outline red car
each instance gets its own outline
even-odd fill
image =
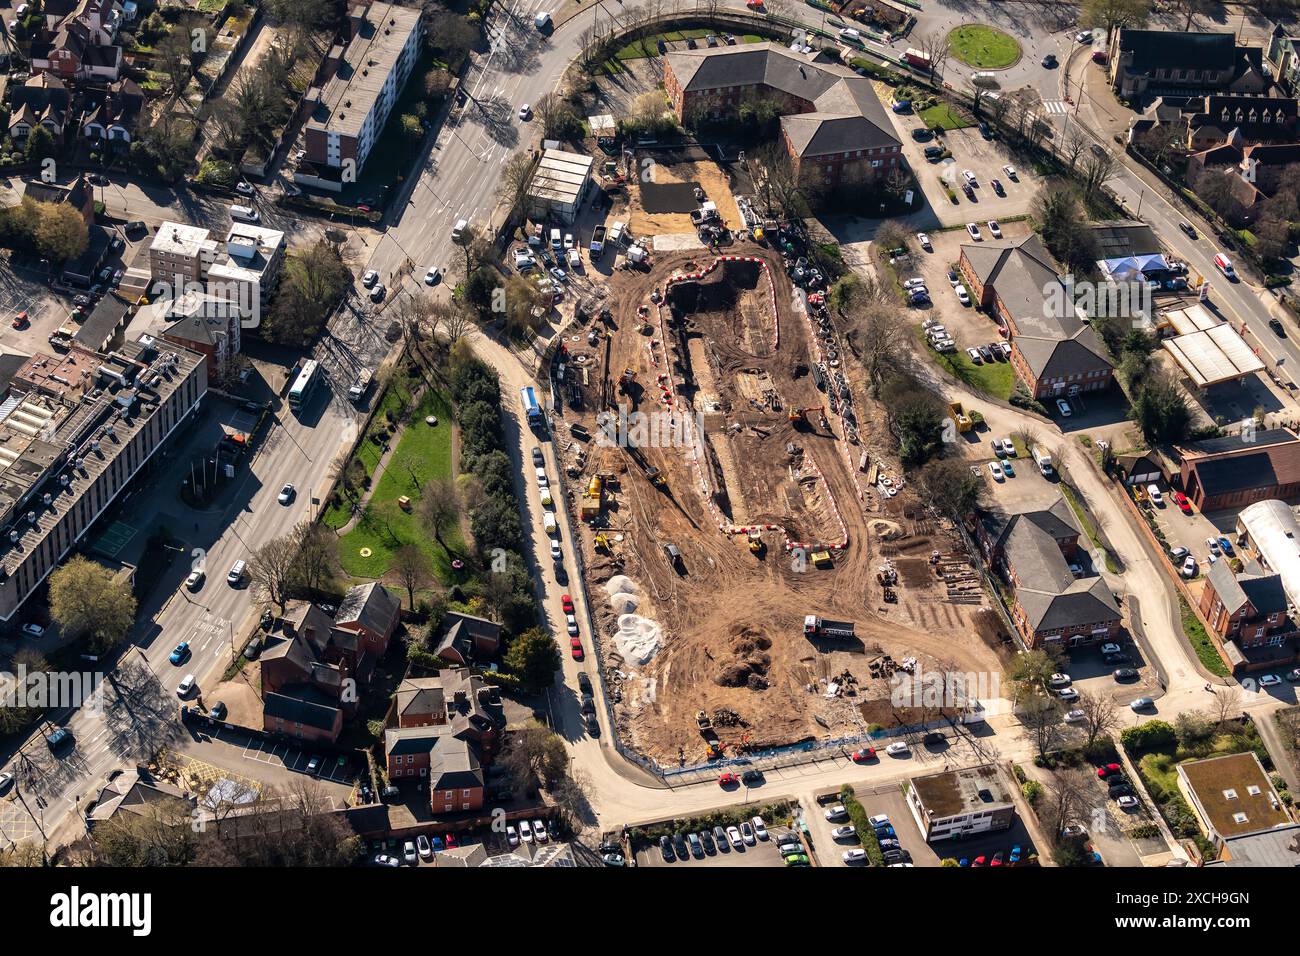
[[[18,313],[12,321],[12,327],[15,329],[23,329],[29,324],[28,317],[28,312],[25,310]]]
[[[876,758],[876,751],[870,747],[866,747],[855,751],[851,754],[851,759],[856,763],[866,762]]]
[[[1179,492],[1174,492],[1173,497],[1176,504],[1183,513],[1188,515],[1192,514],[1192,507],[1189,501],[1183,493]]]
[[[726,772],[721,774],[718,780],[719,786],[724,787],[738,785],[739,781],[735,773]]]
[[[583,660],[583,648],[580,639],[574,636],[571,640],[571,653],[574,660],[579,661]]]
[[[971,863],[971,867],[983,867],[987,865],[987,860],[985,856],[981,855],[976,857]]]
[[[749,9],[758,11],[763,9],[763,0],[746,0],[746,5]]]
[[[990,867],[1000,867],[1004,865],[1003,852],[996,852],[994,855],[990,863]]]
[[[561,595],[561,600],[563,612],[566,614],[574,614],[574,607],[571,596],[567,593]]]
[[[1118,764],[1112,763],[1097,768],[1096,773],[1099,778],[1104,779],[1113,774],[1120,773],[1122,769]]]

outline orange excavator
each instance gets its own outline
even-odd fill
[[[788,414],[788,420],[794,427],[799,428],[805,427],[810,428],[814,427],[813,419],[809,417],[809,413],[816,413],[824,426],[825,422],[825,416],[824,411],[820,406],[796,409],[791,409]]]

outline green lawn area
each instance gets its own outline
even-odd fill
[[[431,480],[450,476],[452,447],[449,403],[442,394],[430,389],[424,395],[402,434],[397,446],[356,526],[339,540],[338,553],[341,566],[349,574],[358,578],[378,578],[388,571],[394,551],[407,544],[415,544],[426,554],[434,574],[443,584],[467,580],[468,572],[452,570],[448,553],[421,527],[418,515],[419,487]],[[454,530],[445,536],[451,551],[461,553],[466,548],[458,531]],[[397,500],[403,494],[412,499],[412,510],[408,513],[399,507]],[[372,449],[376,460],[381,451],[371,442],[365,441],[362,450]],[[424,420],[427,415],[437,415],[438,425],[429,427]]]
[[[614,55],[614,59],[622,61],[658,56],[657,40],[663,39],[666,43],[679,42],[688,39],[702,39],[711,33],[718,33],[708,29],[689,29],[655,34],[630,43],[617,50]],[[764,42],[767,38],[754,34],[737,36],[737,43],[755,43]]]
[[[948,371],[961,382],[970,388],[1006,401],[1015,389],[1015,377],[1010,362],[995,362],[975,365],[961,347],[953,354],[939,353],[931,347],[919,323],[915,328],[915,335],[937,364]]]
[[[358,446],[354,456],[362,462],[367,477],[372,476],[382,454],[382,448],[369,439],[369,435],[387,425],[387,415],[390,411],[396,417],[411,404],[412,396],[408,381],[396,375],[381,398],[379,406],[367,430],[367,437]],[[324,526],[337,530],[346,524],[350,517],[350,504],[341,500],[338,504],[330,505],[322,519]]]
[[[989,26],[977,24],[969,24],[954,29],[948,36],[948,44],[953,56],[964,63],[979,69],[1000,69],[1010,66],[1020,58],[1021,49],[1017,41],[1008,34]]]
[[[973,125],[973,121],[967,119],[952,109],[950,105],[945,103],[939,103],[923,111],[919,114],[926,126],[932,129],[938,127],[946,130],[961,129]]]
[[[1213,644],[1200,620],[1183,598],[1180,597],[1181,620],[1184,633],[1196,652],[1199,660],[1207,669],[1218,676],[1228,676],[1228,670]]]

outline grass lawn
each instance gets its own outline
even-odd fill
[[[927,127],[949,130],[966,128],[973,125],[973,121],[964,117],[952,109],[950,105],[945,103],[939,103],[923,111],[919,114]]]
[[[415,544],[424,552],[437,579],[447,584],[468,579],[468,572],[452,570],[448,554],[421,526],[418,516],[419,488],[430,480],[450,476],[452,447],[449,406],[444,395],[428,389],[415,411],[356,526],[339,540],[338,553],[341,566],[349,574],[358,578],[379,578],[389,570],[394,551],[408,544]],[[452,552],[464,552],[465,546],[458,531],[454,530],[445,536]],[[408,513],[399,507],[397,500],[403,494],[412,499],[412,510]],[[439,420],[436,426],[425,425],[424,417],[435,414]],[[365,445],[380,451],[370,441]]]
[[[919,323],[915,328],[915,334],[937,364],[948,371],[961,382],[972,389],[1006,401],[1015,389],[1015,375],[1009,362],[994,362],[975,365],[961,347],[953,354],[939,353],[931,347]]]
[[[1021,49],[1017,41],[1009,35],[992,27],[976,24],[969,24],[954,29],[948,36],[948,44],[953,56],[964,63],[979,69],[1001,69],[1013,64],[1021,57]]]
[[[387,424],[387,413],[392,412],[395,417],[413,401],[408,381],[396,375],[381,398],[379,407],[372,419],[365,438],[358,446],[353,456],[362,462],[367,477],[372,476],[382,454],[382,448],[369,439],[369,435]],[[346,524],[351,516],[349,503],[341,501],[326,510],[322,520],[325,526],[336,530]]]
[[[1184,599],[1180,597],[1181,620],[1184,633],[1196,652],[1199,660],[1207,669],[1218,676],[1228,676],[1228,670],[1201,622]]]

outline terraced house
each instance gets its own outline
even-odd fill
[[[828,59],[824,53],[800,54],[772,42],[673,52],[666,57],[664,86],[679,119],[704,116],[720,117],[739,108],[743,102],[756,98],[776,100],[781,117],[781,138],[800,179],[811,180],[831,186],[878,181],[903,164],[900,143],[869,80]]]

